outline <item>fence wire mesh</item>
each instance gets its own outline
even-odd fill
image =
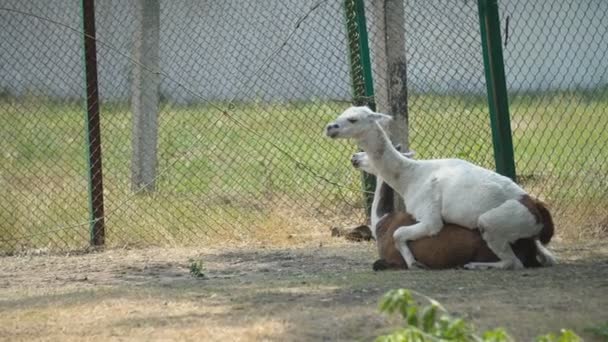
[[[504,55],[509,96],[516,164],[520,182],[527,189],[543,198],[550,204],[562,236],[574,239],[606,236],[608,229],[608,149],[608,25],[605,19],[608,14],[608,3],[591,1],[572,3],[565,1],[555,1],[538,3],[514,0],[499,3],[505,35]]]
[[[359,224],[365,220],[360,174],[352,169],[348,160],[357,147],[347,142],[330,141],[322,136],[324,125],[355,100],[352,87],[361,87],[359,55],[353,54],[348,32],[359,25],[345,10],[345,1],[327,0],[252,2],[235,1],[141,0],[126,2],[99,0],[95,5],[106,245],[203,245],[216,241],[257,241],[280,244],[329,234],[329,227]],[[84,95],[85,89],[81,1],[4,1],[0,3],[0,251],[6,253],[35,249],[65,250],[87,248],[90,239],[89,194]],[[559,0],[541,3],[513,0],[499,1],[518,179],[526,189],[548,202],[554,214],[560,236],[570,238],[595,237],[607,231],[608,135],[607,23],[608,4],[588,1],[576,4]],[[409,145],[422,158],[459,157],[491,169],[494,165],[477,10],[475,1],[405,1],[400,30],[404,31]],[[386,70],[386,49],[383,0],[364,3],[378,110],[387,110],[390,75]]]

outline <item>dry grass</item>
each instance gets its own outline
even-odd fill
[[[379,297],[387,290],[399,287],[410,288],[438,299],[453,313],[471,320],[482,329],[504,325],[518,340],[525,340],[544,332],[570,328],[592,340],[584,331],[585,327],[601,322],[607,304],[605,292],[608,275],[608,249],[601,244],[575,246],[558,244],[556,250],[562,261],[557,267],[536,270],[475,272],[458,270],[373,273],[370,267],[376,253],[373,243],[349,243],[342,240],[325,238],[311,240],[297,248],[293,246],[287,249],[245,245],[221,246],[217,248],[125,249],[71,256],[25,256],[0,258],[0,340],[96,341],[100,340],[285,341],[338,341],[369,340],[395,326],[396,321],[379,314],[376,308]],[[189,276],[188,265],[193,261],[203,261],[205,278],[199,279]]]
[[[219,341],[223,340],[238,341],[256,341],[281,336],[285,333],[285,323],[274,317],[239,317],[235,315],[233,319],[226,319],[234,308],[228,305],[216,306],[202,305],[193,300],[187,301],[181,300],[169,301],[164,298],[156,298],[150,294],[139,296],[132,292],[127,291],[120,293],[99,291],[99,293],[88,293],[70,294],[71,304],[57,306],[40,304],[24,309],[11,310],[11,316],[3,320],[3,336],[16,340],[34,340],[43,339],[69,341],[103,341],[128,337],[137,340],[162,340]],[[94,303],[86,299],[87,295],[95,297]]]

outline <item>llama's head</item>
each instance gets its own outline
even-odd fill
[[[377,173],[373,166],[372,166],[367,153],[365,152],[358,152],[354,153],[351,159],[351,163],[355,169],[360,170],[369,174],[376,175]],[[412,159],[415,155],[415,151],[409,151],[407,152],[403,152],[401,153],[404,157]],[[394,147],[401,152],[401,145],[399,144]]]
[[[341,138],[345,139],[352,138],[358,138],[378,123],[384,125],[392,120],[390,116],[383,114],[374,112],[367,107],[361,106],[363,107],[351,107],[346,110],[334,121],[328,124],[326,128],[326,135],[332,138]]]

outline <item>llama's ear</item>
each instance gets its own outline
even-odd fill
[[[389,122],[392,121],[392,117],[388,115],[380,113],[372,113],[371,115],[370,113],[370,118],[374,121],[381,123]]]
[[[415,156],[416,152],[412,150],[410,150],[410,151],[402,153],[403,156],[407,158],[413,158]]]

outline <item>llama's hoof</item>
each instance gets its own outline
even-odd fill
[[[410,269],[415,270],[428,270],[429,268],[429,267],[417,261],[414,261],[411,266],[407,267]]]
[[[511,263],[510,267],[507,268],[517,270],[523,269],[525,268],[522,262],[518,259],[516,259]]]
[[[472,262],[473,263],[468,263],[463,266],[464,269],[469,270],[485,270],[490,268],[490,266],[486,264],[482,263],[478,263]]]
[[[390,264],[385,260],[383,259],[379,259],[374,262],[372,267],[374,271],[381,271],[386,270],[390,268]]]
[[[470,270],[476,270],[499,269],[516,269],[516,270],[524,268],[523,264],[518,260],[510,261],[488,262],[489,263],[479,262],[472,262],[464,265],[464,268]]]
[[[392,263],[383,259],[379,259],[374,262],[373,266],[373,270],[375,271],[396,270],[402,270],[407,269],[405,264],[396,263]]]

